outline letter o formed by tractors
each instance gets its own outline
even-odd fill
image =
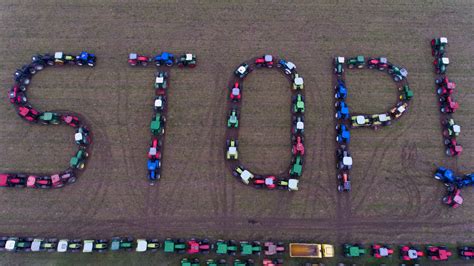
[[[298,185],[303,169],[303,158],[305,153],[304,144],[304,123],[305,101],[303,90],[304,85],[303,78],[296,70],[296,65],[283,59],[279,59],[267,54],[249,61],[243,63],[237,67],[229,83],[228,108],[225,154],[226,162],[233,175],[241,180],[244,184],[259,188],[274,189],[276,188],[284,190],[294,191],[298,190]],[[254,174],[240,163],[238,151],[238,135],[240,110],[243,98],[242,95],[243,81],[250,72],[257,68],[266,68],[271,69],[275,66],[281,70],[290,82],[292,94],[291,104],[292,122],[291,131],[292,141],[291,145],[292,161],[286,174],[281,175],[267,174]]]
[[[94,54],[83,52],[77,56],[72,55],[61,52],[57,52],[53,55],[47,54],[37,54],[32,57],[32,62],[23,66],[15,72],[13,76],[15,83],[9,91],[9,99],[16,109],[19,116],[30,123],[40,123],[46,125],[55,125],[64,124],[70,126],[75,129],[74,141],[78,148],[77,152],[71,157],[69,167],[64,171],[53,175],[35,174],[13,173],[0,173],[0,187],[17,187],[40,188],[58,188],[62,187],[66,184],[75,182],[77,176],[80,170],[84,168],[88,156],[88,152],[91,147],[91,133],[84,123],[77,115],[70,112],[40,111],[31,106],[28,101],[26,91],[33,75],[47,67],[66,65],[73,65],[94,67],[96,62],[96,58]]]

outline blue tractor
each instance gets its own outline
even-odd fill
[[[278,68],[282,68],[285,74],[288,75],[292,75],[292,74],[296,73],[296,67],[294,63],[286,61],[287,60],[281,59],[280,59],[277,65]]]
[[[335,103],[336,111],[335,118],[337,119],[341,119],[346,120],[344,119],[349,119],[349,109],[347,104],[343,101],[339,101]]]
[[[149,159],[147,163],[148,173],[148,179],[152,182],[156,181],[160,179],[160,170],[161,164],[160,160],[157,160]]]
[[[348,144],[350,141],[350,133],[346,126],[343,124],[340,124],[336,125],[336,127],[337,132],[336,141],[339,143],[344,143]]]
[[[434,177],[435,179],[439,180],[444,183],[448,186],[450,184],[455,184],[459,179],[459,178],[455,176],[453,171],[450,169],[443,167],[439,167],[436,171]]]
[[[344,100],[347,96],[347,90],[343,81],[342,80],[338,80],[338,83],[335,88],[336,90],[335,98],[337,99]]]
[[[164,52],[155,56],[155,62],[156,66],[166,65],[167,66],[172,66],[175,62],[175,58],[173,54],[166,52]]]
[[[458,188],[461,188],[467,186],[474,186],[474,173],[470,173],[472,174],[465,175],[462,179],[458,180],[457,185]]]
[[[92,67],[94,67],[96,63],[96,58],[95,54],[92,54],[84,51],[78,56],[76,56],[76,64],[80,66],[85,65]]]

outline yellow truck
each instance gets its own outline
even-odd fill
[[[290,257],[314,258],[329,258],[334,257],[334,249],[333,245],[325,244],[302,243],[290,243],[289,247],[290,251]]]

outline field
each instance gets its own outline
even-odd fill
[[[73,53],[92,50],[98,57],[98,65],[93,69],[66,67],[46,70],[35,76],[28,94],[30,102],[41,110],[68,110],[83,114],[94,132],[94,145],[87,168],[76,183],[58,190],[1,189],[0,235],[12,235],[108,238],[117,235],[164,238],[169,236],[247,239],[276,239],[335,243],[352,242],[424,243],[441,242],[455,243],[474,242],[474,190],[463,189],[464,206],[454,211],[439,202],[446,189],[431,177],[437,165],[445,165],[463,172],[471,172],[474,161],[474,127],[470,125],[474,112],[474,96],[472,89],[474,6],[473,1],[365,1],[243,1],[239,4],[209,1],[133,1],[24,1],[2,0],[0,4],[0,98],[0,171],[52,172],[64,169],[74,149],[71,128],[28,124],[19,118],[8,101],[7,90],[12,83],[11,74],[35,53],[62,50]],[[298,192],[260,191],[242,185],[227,169],[223,157],[226,111],[227,84],[236,66],[248,59],[265,53],[275,54],[293,61],[305,79],[306,105],[306,149],[305,168]],[[357,55],[384,56],[408,69],[410,84],[415,93],[407,114],[391,126],[380,130],[360,129],[352,131],[351,149],[354,159],[353,190],[349,195],[336,192],[333,118],[332,57]],[[260,172],[283,172],[290,160],[289,84],[282,75],[263,70],[254,72],[245,80],[240,135],[240,155],[245,166]],[[146,184],[146,153],[150,136],[148,127],[152,113],[154,68],[129,68],[125,60],[132,50],[150,55],[162,50],[197,53],[199,66],[194,69],[172,69],[166,138],[161,181],[154,188]],[[449,37],[449,76],[457,82],[460,109],[454,116],[462,126],[461,142],[465,151],[457,160],[444,156],[429,40],[442,34]],[[354,112],[383,112],[396,102],[396,88],[388,75],[368,70],[348,72],[349,105]],[[72,259],[91,264],[96,257],[48,255],[1,255],[3,263],[70,263]],[[107,256],[103,263],[139,264],[152,256],[129,255]]]

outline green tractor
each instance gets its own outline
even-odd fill
[[[226,255],[235,256],[238,250],[237,242],[233,240],[226,241],[222,240],[218,240],[216,244],[216,253],[220,255]]]
[[[108,250],[108,240],[102,239],[98,239],[100,240],[84,240],[83,243],[83,253],[99,252],[100,253],[104,252]]]
[[[238,259],[235,259],[233,265],[236,266],[254,266],[255,264],[253,260],[251,259],[242,260]]]
[[[166,118],[159,113],[157,113],[153,118],[150,124],[150,129],[152,134],[155,136],[164,134],[165,128],[164,130],[164,125],[166,121]]]
[[[113,251],[124,250],[128,251],[132,251],[133,247],[133,238],[129,237],[114,237],[111,239],[110,250]]]
[[[206,265],[209,266],[227,266],[227,263],[225,259],[213,260],[215,259],[209,259],[206,261]]]
[[[260,255],[262,248],[260,242],[256,241],[254,241],[251,243],[250,243],[246,241],[241,241],[240,244],[241,251],[241,255],[245,256],[250,255]]]
[[[407,78],[408,74],[408,72],[405,68],[401,68],[395,65],[391,65],[390,63],[388,70],[388,73],[392,75],[394,81],[397,82]]]
[[[412,90],[410,89],[408,85],[404,85],[400,90],[401,91],[400,100],[410,100],[413,96],[414,95]]]
[[[70,167],[74,168],[75,169],[82,169],[85,167],[85,163],[87,156],[88,158],[88,153],[87,153],[85,148],[80,148],[77,152],[75,156],[73,156],[70,160]]]
[[[198,258],[189,259],[187,258],[183,258],[181,261],[181,266],[200,266],[200,262]]]
[[[39,121],[44,124],[48,125],[51,124],[55,125],[59,124],[61,120],[61,116],[59,114],[52,112],[43,112],[39,117]]]
[[[344,68],[345,58],[343,57],[335,57],[334,60],[334,73],[338,75],[342,75],[343,71],[344,73]]]
[[[236,108],[233,108],[230,113],[229,116],[227,123],[227,127],[229,128],[234,127],[234,128],[238,128],[239,123],[238,118],[238,113]]]
[[[188,53],[182,55],[178,58],[177,63],[179,67],[187,67],[185,66],[192,68],[196,66],[196,55]]]
[[[176,253],[181,254],[185,253],[186,249],[186,242],[184,239],[180,239],[174,240],[170,238],[167,238],[164,242],[164,252],[167,253]]]
[[[347,62],[348,68],[352,69],[352,68],[356,67],[359,68],[363,68],[365,64],[365,57],[360,55],[353,58],[349,58]]]
[[[302,155],[298,155],[295,157],[290,170],[289,173],[291,176],[295,176],[300,177],[302,173],[303,164],[303,160],[301,156]]]
[[[347,257],[359,257],[366,254],[366,250],[364,249],[362,245],[358,244],[344,244],[343,247],[344,256]]]
[[[298,93],[298,94],[293,96],[292,102],[293,104],[292,109],[293,113],[304,113],[305,109],[305,102],[304,96]]]

